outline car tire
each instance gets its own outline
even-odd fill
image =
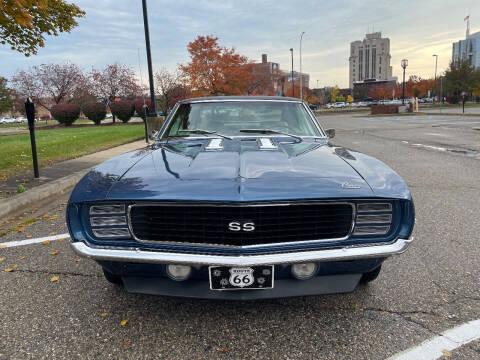
[[[103,271],[105,279],[109,282],[118,285],[123,285],[123,282],[121,276],[116,275],[103,268]]]
[[[373,281],[378,277],[381,270],[381,265],[374,269],[374,270],[363,274],[360,280],[360,283],[365,284],[366,284]]]

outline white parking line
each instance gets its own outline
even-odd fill
[[[446,350],[450,351],[480,338],[480,319],[478,319],[464,324],[444,332],[440,335],[424,342],[417,346],[395,355],[386,360],[434,360],[439,358],[443,355],[442,350]]]
[[[57,235],[44,237],[40,238],[28,239],[23,240],[6,242],[0,243],[0,248],[4,248],[22,246],[27,245],[44,242],[45,241],[53,241],[62,239],[71,238],[70,237],[69,233],[65,233],[63,234]]]

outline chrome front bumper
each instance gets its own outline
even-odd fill
[[[378,245],[354,246],[346,247],[338,249],[332,249],[308,251],[241,256],[234,256],[199,254],[148,251],[135,249],[98,248],[89,246],[82,242],[75,242],[71,244],[75,252],[79,255],[99,261],[127,262],[136,263],[152,263],[165,264],[169,263],[190,265],[247,266],[285,264],[305,262],[321,262],[332,261],[353,260],[369,258],[382,258],[397,254],[403,253],[408,247],[413,240],[413,237],[406,239],[398,239],[393,243]]]

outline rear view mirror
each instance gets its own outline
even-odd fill
[[[335,129],[326,129],[325,132],[328,138],[331,139],[335,137]]]

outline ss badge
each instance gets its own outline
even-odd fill
[[[256,230],[255,229],[255,224],[252,222],[237,222],[233,221],[235,222],[230,222],[228,225],[228,229],[231,231],[236,231],[234,232],[243,231],[248,232]]]

